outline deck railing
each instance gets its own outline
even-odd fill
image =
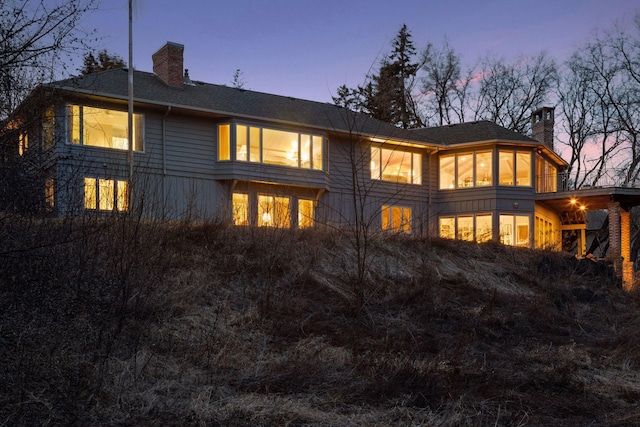
[[[556,173],[557,191],[564,191],[578,189],[601,188],[621,187],[636,188],[640,187],[640,181],[636,182],[629,182],[625,183],[625,170],[609,169],[603,175],[596,179],[595,178],[576,181],[567,171],[560,172]],[[553,175],[537,175],[536,180],[537,185],[536,188],[537,192],[542,193],[555,192],[549,184],[553,179]]]

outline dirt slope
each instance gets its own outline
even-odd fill
[[[554,253],[448,241],[375,236],[366,242],[367,255],[357,258],[353,238],[343,233],[232,229],[218,226],[152,225],[123,221],[79,224],[19,221],[0,223],[0,426],[64,425],[385,426],[505,425],[614,426],[640,425],[640,346],[639,297],[623,292],[607,266]]]

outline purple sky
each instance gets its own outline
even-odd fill
[[[479,1],[457,0],[269,0],[257,1],[241,0],[227,1],[199,0],[134,0],[134,68],[152,72],[151,55],[168,41],[185,45],[185,65],[192,79],[211,83],[231,85],[235,69],[241,69],[246,89],[329,102],[339,85],[346,84],[351,87],[361,84],[370,68],[376,66],[381,56],[391,50],[390,42],[405,22],[418,50],[430,42],[440,47],[445,37],[466,62],[473,62],[488,52],[511,59],[518,54],[533,55],[545,50],[559,61],[564,60],[573,49],[592,37],[595,30],[607,30],[617,21],[630,26],[635,12],[640,10],[639,0],[489,0]],[[86,17],[82,25],[87,29],[96,29],[101,39],[96,45],[97,50],[104,48],[128,60],[128,0],[104,0],[100,11]]]

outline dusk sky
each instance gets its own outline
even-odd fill
[[[338,86],[345,84],[350,87],[363,83],[365,76],[391,48],[390,43],[402,25],[406,23],[418,50],[430,42],[439,47],[445,38],[462,57],[464,63],[470,63],[488,53],[513,59],[517,54],[534,55],[545,49],[558,61],[564,60],[573,49],[593,37],[594,31],[610,29],[616,21],[630,28],[636,11],[640,11],[639,0],[491,0],[479,1],[457,0],[340,0],[309,1],[305,0],[234,1],[188,0],[134,0],[134,68],[144,71],[152,71],[151,55],[168,41],[185,45],[185,65],[193,80],[231,85],[235,69],[241,69],[246,89],[330,103]],[[128,60],[128,0],[105,0],[100,11],[86,17],[82,24],[85,29],[96,29],[101,39],[95,46],[97,51],[103,48]]]

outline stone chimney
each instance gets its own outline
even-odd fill
[[[532,113],[531,120],[532,135],[533,139],[545,144],[553,151],[554,147],[554,107],[542,107]]]
[[[184,45],[171,42],[167,42],[165,45],[152,55],[153,65],[153,72],[169,86],[173,87],[182,88],[184,83],[183,70],[183,60]]]

